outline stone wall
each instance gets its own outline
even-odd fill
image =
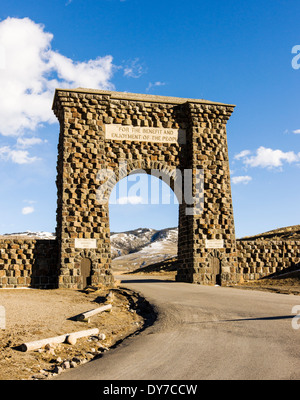
[[[264,240],[259,239],[255,240],[236,240],[239,270],[243,279],[247,281],[261,278],[280,271],[286,268],[300,266],[300,240]]]
[[[58,242],[55,240],[27,239],[21,239],[0,239],[0,288],[30,287],[51,289],[58,287],[59,276],[60,272],[58,266]],[[287,268],[296,267],[300,268],[300,240],[237,240],[238,280],[241,278],[246,281],[258,279],[283,270]],[[76,277],[80,281],[80,275]]]
[[[58,248],[56,240],[26,239],[6,239],[0,239],[0,288],[28,287],[41,288],[53,288],[57,287],[58,275],[58,266],[57,262]]]

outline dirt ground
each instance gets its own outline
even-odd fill
[[[242,283],[236,286],[238,288],[245,289],[260,290],[291,295],[300,295],[300,277],[298,278],[274,279],[263,279]]]
[[[49,379],[58,373],[63,373],[65,369],[75,367],[96,357],[100,357],[111,348],[130,335],[136,334],[154,321],[155,316],[151,307],[146,301],[137,294],[127,289],[116,287],[112,288],[90,288],[86,291],[61,289],[51,290],[25,289],[0,289],[0,305],[5,306],[6,316],[6,330],[0,330],[0,380],[18,380]],[[300,272],[291,277],[276,279],[263,279],[234,285],[236,289],[262,290],[291,295],[300,295]],[[23,352],[20,347],[24,343],[88,329],[98,327],[100,335],[78,339],[75,345],[64,343],[45,347],[38,350]],[[109,303],[113,304],[111,311],[100,313],[91,318],[89,322],[81,322],[76,319],[77,315]],[[170,280],[175,280],[175,271],[152,271],[151,274],[162,276]],[[105,334],[105,340],[101,335]]]
[[[57,289],[56,290],[20,289],[1,289],[0,294],[0,305],[5,306],[6,316],[6,330],[0,330],[0,380],[17,380],[50,379],[54,373],[63,373],[64,369],[71,367],[75,367],[103,354],[125,338],[143,329],[150,319],[154,318],[150,305],[133,292],[123,288],[100,289],[95,288],[87,291]],[[32,351],[21,351],[20,346],[25,343],[89,329],[92,328],[99,328],[99,335],[78,339],[75,345],[64,343]],[[75,317],[82,313],[110,303],[112,304],[112,309],[93,316],[89,322],[78,321]],[[104,341],[101,334],[105,335]]]

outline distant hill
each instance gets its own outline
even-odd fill
[[[37,239],[56,239],[56,237],[54,233],[46,232],[36,232],[27,231],[23,232],[15,233],[0,235],[0,238],[18,238],[22,239],[26,238]]]
[[[258,239],[271,240],[300,240],[300,225],[296,225],[292,226],[281,228],[276,229],[259,234],[251,236],[247,236],[239,239],[237,240],[254,240]]]
[[[178,228],[169,228],[161,230],[147,229],[140,228],[132,231],[111,234],[111,245],[113,262],[112,263],[113,270],[124,271],[130,271],[176,257],[177,255]]]

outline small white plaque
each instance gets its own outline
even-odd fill
[[[216,239],[212,239],[210,240],[206,240],[206,241],[205,245],[207,249],[213,249],[220,248],[224,248],[224,240],[222,239],[220,240]]]
[[[75,239],[75,248],[86,249],[96,249],[97,247],[97,239]]]
[[[167,143],[173,143],[186,144],[186,130],[184,129],[163,128],[145,127],[131,126],[116,124],[106,124],[105,127],[105,139],[116,140],[122,140],[144,142]]]
[[[5,330],[6,328],[6,317],[5,308],[4,306],[0,306],[0,329],[1,329]]]

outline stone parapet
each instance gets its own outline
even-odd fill
[[[261,278],[288,268],[300,266],[300,240],[264,240],[259,239],[255,240],[237,240],[237,255],[239,272],[245,281]]]
[[[216,284],[212,279],[213,271],[209,269],[214,267],[215,260],[219,260],[221,267],[221,283],[226,284],[233,284],[241,280],[248,281],[262,278],[289,268],[300,268],[300,240],[259,240],[237,240],[236,248],[237,268],[226,263],[226,256],[216,249],[208,253],[207,257],[200,259],[196,257],[195,262],[189,265],[179,262],[178,274],[180,278],[178,280],[190,283],[207,284]],[[58,266],[58,242],[55,240],[27,239],[0,239],[0,288],[6,288],[29,287],[50,289],[60,287],[82,287],[82,281],[80,265],[71,264],[62,269]],[[105,274],[100,277],[102,284],[111,285],[110,274]],[[95,270],[95,275],[90,284],[98,284],[101,270]],[[90,250],[85,250],[83,255],[95,262],[94,255]],[[188,251],[185,259],[189,260]]]
[[[57,254],[58,256],[58,244],[56,240],[27,239],[0,239],[0,288],[32,287],[37,288],[53,288],[57,287],[58,273]]]

